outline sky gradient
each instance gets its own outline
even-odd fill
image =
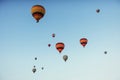
[[[120,80],[120,42],[119,44],[120,38],[120,1],[118,0],[61,0],[6,0],[0,0],[0,80]],[[31,6],[39,4],[45,7],[46,13],[44,17],[37,24],[31,13]],[[58,42],[62,42],[65,44],[65,48],[61,54],[56,50],[55,45]],[[82,47],[79,40],[84,37],[88,39],[88,43],[85,48]],[[32,72],[32,69],[35,64],[37,71],[34,75]],[[63,55],[68,55],[68,59],[66,62],[62,59]],[[56,33],[56,38],[52,38],[52,33]],[[100,13],[96,13],[96,9],[100,9]],[[50,49],[48,46],[49,42],[51,45]],[[104,51],[108,51],[105,56]],[[35,56],[39,59],[34,60]],[[41,70],[41,67],[44,67],[44,70]]]

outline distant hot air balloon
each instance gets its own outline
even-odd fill
[[[40,68],[43,70],[44,68],[45,67]]]
[[[59,52],[60,53],[61,53],[65,46],[64,43],[60,42],[59,42],[57,43],[56,44],[56,48]]]
[[[104,51],[104,54],[107,54],[107,51]]]
[[[53,39],[55,36],[54,32],[52,35]]]
[[[80,42],[83,47],[85,47],[88,41],[86,38],[82,38],[81,37]]]
[[[43,17],[45,14],[45,8],[43,6],[39,5],[34,5],[31,9],[32,16],[35,18],[37,23],[38,23],[41,18],[43,18]]]
[[[33,73],[37,72],[36,71],[35,65],[34,68],[32,70]]]
[[[67,61],[68,57],[67,55],[64,55],[63,58],[65,62]]]
[[[97,9],[96,12],[99,13],[100,11],[100,9]]]
[[[35,57],[35,60],[37,60],[37,57]]]
[[[50,45],[52,44],[48,44],[48,47],[52,46]]]

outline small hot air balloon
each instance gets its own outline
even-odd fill
[[[32,70],[33,73],[37,72],[36,71],[35,65],[34,68]]]
[[[37,60],[37,57],[35,57],[35,60]]]
[[[54,32],[52,35],[53,39],[55,36]]]
[[[60,53],[61,53],[65,46],[64,43],[60,42],[59,42],[57,43],[56,44],[56,48],[59,52]]]
[[[100,9],[97,9],[96,12],[99,13],[100,11]]]
[[[104,51],[104,54],[107,54],[107,51]]]
[[[85,47],[88,41],[86,38],[82,38],[81,37],[80,42],[83,47]]]
[[[64,55],[63,58],[65,62],[67,61],[68,57],[67,55]]]
[[[40,68],[43,70],[44,68],[45,67]]]
[[[50,45],[52,44],[48,44],[48,47],[52,46]]]
[[[34,5],[31,9],[32,16],[35,18],[37,23],[38,23],[41,18],[43,18],[43,17],[45,14],[45,8],[41,5]]]

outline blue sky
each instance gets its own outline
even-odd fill
[[[118,0],[64,0],[28,0],[0,0],[0,57],[0,80],[120,80],[120,42],[119,44],[120,38],[120,1]],[[31,6],[38,4],[45,6],[46,12],[45,16],[41,19],[39,23],[36,23],[35,19],[31,16]],[[55,48],[55,44],[58,42],[64,42],[65,48],[60,55]],[[88,38],[88,43],[84,49],[80,44],[79,40],[84,37]],[[68,55],[68,59],[65,63],[62,57],[64,55]],[[35,64],[37,71],[35,74],[32,73],[32,69]],[[100,13],[96,13],[96,9],[100,8]],[[52,33],[56,34],[56,38],[52,38]],[[34,61],[34,57],[38,57],[38,60]],[[46,45],[51,44],[50,48]],[[108,52],[105,56],[104,51]],[[41,67],[44,67],[44,70],[41,70]]]

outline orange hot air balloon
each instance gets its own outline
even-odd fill
[[[85,47],[88,41],[86,38],[82,38],[81,37],[80,42],[83,47]]]
[[[34,5],[31,9],[32,16],[35,18],[37,23],[38,23],[41,18],[43,18],[43,17],[45,13],[45,8],[43,6],[39,5]]]
[[[65,46],[64,43],[60,42],[59,42],[57,43],[56,44],[56,48],[59,52],[60,53],[61,53]]]

